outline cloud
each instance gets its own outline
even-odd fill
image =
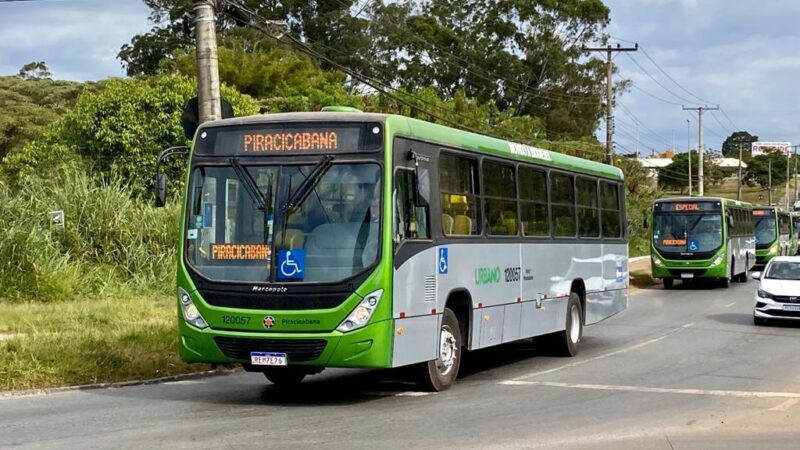
[[[795,87],[797,75],[800,71],[800,55],[796,50],[798,32],[795,22],[800,13],[800,3],[794,0],[748,1],[712,0],[606,0],[612,19],[608,31],[615,38],[639,42],[648,55],[685,89],[710,103],[719,104],[731,120],[721,113],[710,113],[705,116],[705,142],[707,148],[720,149],[722,141],[736,128],[742,128],[767,140],[800,142],[800,127],[796,126],[799,100]],[[675,133],[680,150],[686,147],[686,119],[692,117],[692,146],[696,146],[696,114],[684,112],[680,106],[660,102],[635,89],[623,95],[619,101],[629,109],[636,120],[617,110],[616,116],[619,144],[631,151],[637,146],[636,129],[639,120],[639,148],[644,151],[652,147],[660,151],[671,145]],[[656,83],[627,57],[616,57],[620,76],[633,80],[638,87],[652,94],[675,103],[704,103],[683,90],[662,73],[641,51],[629,55],[656,79]],[[641,132],[646,126],[654,132]],[[604,139],[603,129],[597,135]],[[658,82],[674,93],[667,92]]]
[[[139,0],[116,0],[112,2],[100,0],[84,0],[60,1],[48,1],[0,3],[0,74],[14,74],[26,63],[38,60],[46,61],[54,77],[61,79],[92,80],[124,75],[116,55],[122,45],[128,42],[136,34],[148,31],[151,27],[148,21],[148,8]]]

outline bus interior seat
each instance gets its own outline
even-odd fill
[[[470,235],[472,230],[472,219],[465,215],[459,214],[454,217],[453,234],[458,235]]]
[[[441,218],[442,224],[442,228],[445,235],[449,235],[453,233],[453,229],[454,221],[453,217],[446,213],[442,213]]]
[[[324,224],[319,226],[308,236],[305,248],[306,254],[306,280],[329,280],[346,278],[360,271],[364,266],[373,262],[377,253],[379,240],[377,223],[366,223],[362,221],[358,222]]]
[[[302,230],[295,228],[287,228],[285,231],[285,236],[282,240],[282,233],[278,233],[276,241],[277,241],[276,249],[302,249],[305,238],[305,234]]]

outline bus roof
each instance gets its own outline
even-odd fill
[[[234,118],[208,122],[202,125],[201,128],[220,126],[250,125],[277,122],[332,121],[380,122],[385,124],[388,131],[393,134],[472,151],[484,154],[504,157],[522,161],[529,161],[542,165],[617,180],[623,180],[623,173],[619,168],[601,163],[538,148],[444,126],[420,120],[398,115],[352,112],[307,112],[258,115]]]
[[[674,202],[685,202],[708,201],[718,201],[727,206],[738,206],[751,207],[755,206],[749,203],[732,199],[721,197],[693,196],[685,196],[681,197],[676,197],[657,199],[655,203]]]

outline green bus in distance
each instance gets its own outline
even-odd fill
[[[748,272],[756,262],[756,248],[751,218],[752,208],[751,204],[723,198],[701,197],[661,199],[656,201],[653,208],[651,242],[651,268],[653,278],[661,279],[666,289],[672,288],[675,280],[718,279],[723,287],[728,287],[731,280],[747,282]]]

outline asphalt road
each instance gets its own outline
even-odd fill
[[[453,389],[439,394],[418,393],[395,372],[363,372],[331,370],[310,378],[295,392],[279,391],[258,374],[238,374],[144,386],[71,392],[19,398],[0,398],[0,445],[36,448],[151,447],[188,448],[230,447],[303,448],[659,448],[800,448],[800,326],[755,327],[752,323],[752,299],[755,281],[725,289],[702,286],[665,291],[659,288],[633,294],[627,311],[586,329],[580,355],[574,358],[549,357],[531,341],[478,352],[465,357],[461,378]]]

